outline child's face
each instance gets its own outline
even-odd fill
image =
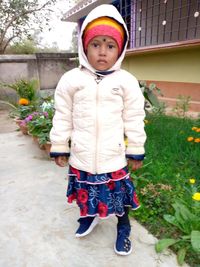
[[[92,67],[99,71],[105,71],[109,69],[114,65],[118,58],[118,55],[119,51],[118,46],[116,42],[113,38],[106,36],[98,36],[96,37],[95,37],[89,42],[86,54],[89,62]]]

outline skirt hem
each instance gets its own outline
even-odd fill
[[[116,216],[121,217],[123,216],[125,212],[121,213],[123,214],[113,213],[109,214],[106,216],[100,216],[99,213],[94,214],[90,215],[92,214],[87,214],[83,216],[84,215],[80,215],[80,218],[93,217],[94,217],[98,216],[100,220],[101,219],[109,219],[111,217]],[[132,209],[133,211],[138,209],[142,206],[140,205],[137,207],[134,208],[130,206],[132,205],[124,205],[124,207],[129,207],[131,211]],[[72,204],[72,202],[67,202],[70,204]]]

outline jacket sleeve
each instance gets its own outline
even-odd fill
[[[52,156],[57,155],[55,154],[60,155],[64,153],[69,153],[70,151],[69,146],[69,142],[71,134],[72,128],[72,89],[69,84],[65,74],[60,80],[58,84],[56,89],[54,98],[55,102],[55,114],[53,118],[53,126],[50,132],[50,140],[52,145],[50,155]]]
[[[146,134],[144,130],[144,120],[145,116],[144,103],[144,97],[141,90],[139,86],[139,84],[135,77],[130,74],[127,78],[125,82],[124,93],[124,104],[123,117],[125,133],[128,139],[128,145],[126,149],[126,154],[129,158],[129,156],[132,158],[137,158],[137,154],[139,156],[143,156],[144,158],[145,151],[144,146],[146,139]]]

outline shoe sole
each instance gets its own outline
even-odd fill
[[[74,235],[79,238],[79,237],[83,237],[91,233],[96,226],[99,222],[99,218],[97,217],[96,216],[90,226],[84,233],[80,234],[77,233],[77,234]]]
[[[132,246],[131,248],[128,252],[118,251],[117,250],[115,245],[114,244],[114,249],[115,253],[121,256],[126,256],[130,254],[131,254],[132,250]]]

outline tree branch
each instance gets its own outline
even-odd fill
[[[13,36],[6,40],[5,44],[3,45],[2,46],[2,52],[4,53],[8,45],[13,39],[17,37],[18,36],[14,35]]]
[[[12,18],[8,23],[5,28],[2,34],[1,33],[0,44],[2,43],[9,28],[10,28],[14,21],[15,21],[20,17],[24,17],[24,16],[32,13],[37,12],[41,10],[51,3],[51,1],[47,1],[47,2],[43,4],[43,5],[38,8],[33,9],[25,11],[18,15],[16,15],[13,17]]]

